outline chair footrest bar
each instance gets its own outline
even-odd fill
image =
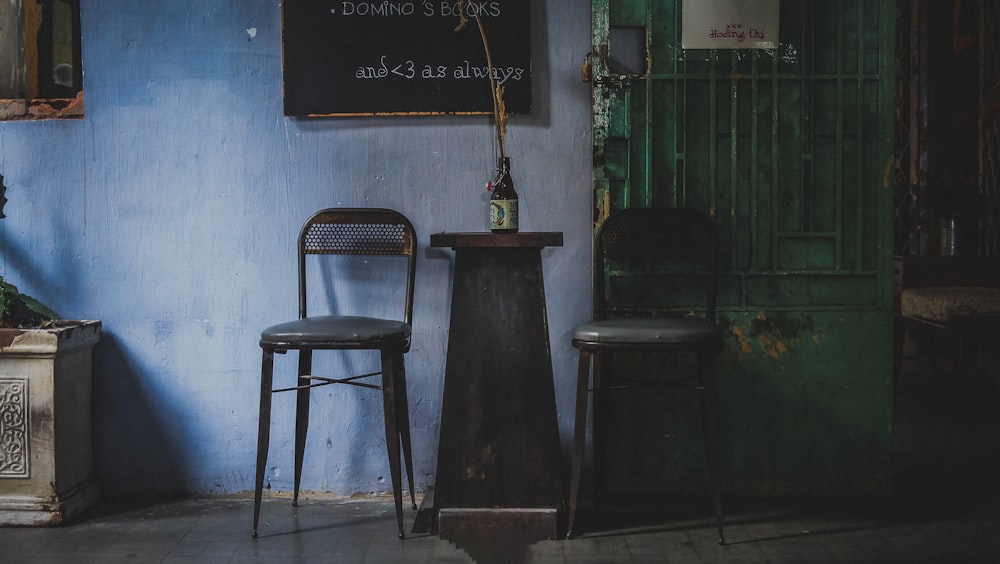
[[[371,373],[338,379],[309,375],[299,377],[310,380],[319,380],[321,383],[310,384],[303,386],[297,386],[271,390],[274,393],[320,387],[332,384],[347,384],[371,389],[382,390],[382,386],[354,381],[362,378],[374,376],[383,374],[380,371]]]

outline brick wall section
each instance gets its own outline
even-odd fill
[[[0,121],[48,119],[82,119],[84,115],[84,101],[82,92],[74,98],[42,99],[33,100],[15,99],[8,99],[0,100]]]

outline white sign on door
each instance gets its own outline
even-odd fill
[[[682,0],[682,49],[775,49],[778,44],[778,28],[779,0]]]

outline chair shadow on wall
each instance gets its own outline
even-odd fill
[[[183,417],[171,403],[177,391],[164,392],[156,388],[155,381],[127,349],[121,338],[113,332],[105,331],[94,353],[94,423],[96,472],[106,501],[137,495],[162,498],[182,495],[191,490],[192,477],[188,472],[189,445],[185,445]]]

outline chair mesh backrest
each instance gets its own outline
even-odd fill
[[[380,210],[365,210],[354,212],[350,210],[325,211],[315,215],[306,223],[301,236],[302,253],[308,254],[394,255],[405,255],[413,252],[412,228],[406,220],[393,214],[388,215]]]
[[[306,317],[306,291],[305,256],[313,254],[326,255],[405,256],[409,258],[405,310],[405,321],[410,324],[412,316],[412,304],[416,251],[416,237],[413,227],[407,218],[394,210],[375,208],[331,208],[317,212],[304,223],[299,238],[299,270],[300,316]]]
[[[632,208],[614,211],[605,221],[598,233],[595,257],[595,314],[599,317],[608,317],[611,311],[627,315],[630,310],[650,312],[668,312],[679,307],[696,306],[704,309],[707,317],[714,321],[718,268],[718,237],[715,225],[705,213],[689,208]],[[671,298],[686,299],[688,303],[670,305]]]

